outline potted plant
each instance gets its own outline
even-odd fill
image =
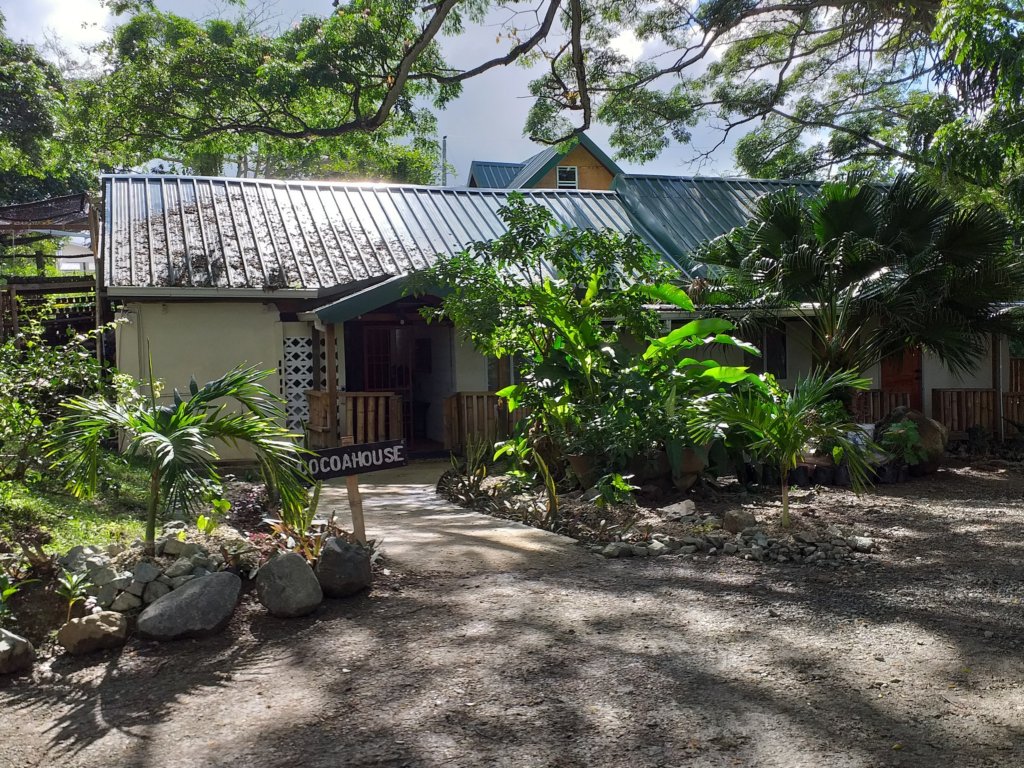
[[[879,445],[886,454],[892,458],[878,468],[879,483],[905,481],[913,468],[922,465],[928,458],[921,443],[920,436],[916,423],[909,419],[904,419],[888,426],[880,438]]]

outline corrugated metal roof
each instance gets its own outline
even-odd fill
[[[455,254],[472,242],[494,239],[505,231],[497,210],[507,203],[509,191],[374,184],[141,175],[112,175],[103,177],[105,201],[102,250],[108,287],[117,294],[128,288],[207,288],[260,290],[291,289],[312,291],[413,272],[433,264],[438,254]],[[562,224],[586,228],[607,228],[622,233],[634,231],[650,243],[653,238],[634,223],[614,192],[522,190],[527,200],[547,207]]]
[[[529,158],[522,164],[521,169],[508,183],[508,187],[512,189],[519,189],[529,185],[535,176],[541,175],[547,165],[554,159],[562,155],[554,146],[546,148]]]
[[[681,177],[648,175],[620,175],[615,178],[612,189],[620,195],[625,206],[657,240],[662,249],[690,271],[700,271],[690,255],[701,244],[746,223],[753,213],[755,202],[766,194],[790,187],[796,187],[802,195],[814,195],[821,183],[812,181],[763,180],[738,178]]]
[[[484,188],[501,189],[509,188],[509,184],[523,167],[523,163],[494,162],[490,161],[471,161],[468,186]]]

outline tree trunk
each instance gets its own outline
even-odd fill
[[[147,555],[152,556],[155,552],[155,533],[157,513],[160,497],[160,471],[158,467],[154,467],[151,471],[149,502],[148,506],[145,536],[145,551]]]
[[[782,505],[781,524],[783,528],[788,529],[791,523],[789,512],[788,471],[784,466],[780,466],[781,482],[781,493]]]

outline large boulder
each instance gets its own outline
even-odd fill
[[[922,447],[927,455],[927,460],[922,468],[928,472],[934,472],[945,455],[946,446],[948,438],[948,430],[944,425],[926,416],[922,413],[904,406],[898,406],[874,426],[874,438],[876,442],[880,441],[885,432],[891,425],[906,420],[912,421],[917,427]]]
[[[272,615],[285,618],[304,616],[316,609],[323,599],[323,592],[316,575],[303,556],[293,552],[276,556],[260,568],[256,578],[257,595],[260,601]]]
[[[0,674],[11,674],[23,671],[31,667],[35,657],[35,650],[31,643],[27,640],[6,630],[0,629]]]
[[[329,597],[347,597],[369,587],[372,581],[372,571],[369,553],[366,549],[336,537],[329,537],[324,543],[315,569],[316,575],[324,594]]]
[[[239,597],[242,582],[237,575],[224,571],[193,579],[174,590],[157,599],[140,614],[137,624],[138,634],[144,638],[162,641],[209,636],[222,631],[230,621]]]
[[[84,655],[98,651],[122,646],[126,642],[128,630],[127,618],[121,613],[114,611],[102,611],[84,617],[70,620],[58,631],[57,642],[73,655]]]

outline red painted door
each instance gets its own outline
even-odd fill
[[[920,348],[905,349],[901,354],[894,354],[884,359],[881,363],[881,388],[883,392],[908,393],[911,408],[919,411],[923,411],[922,376],[922,358]]]

